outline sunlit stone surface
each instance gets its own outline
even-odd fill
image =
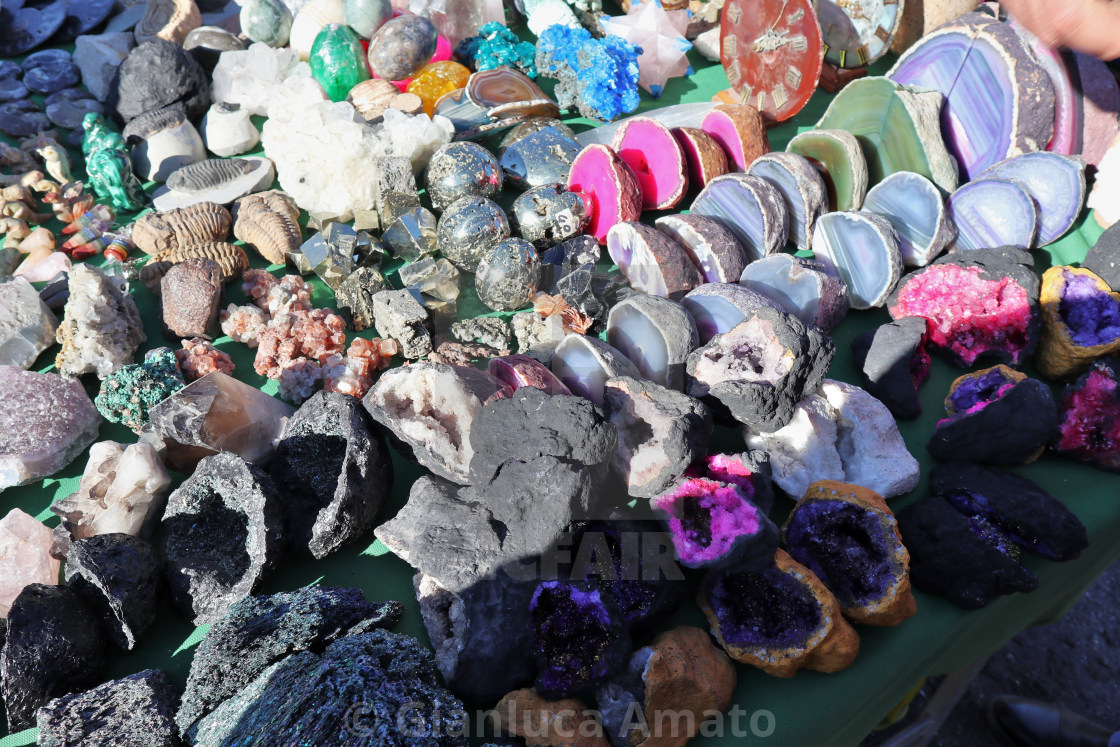
[[[941,253],[956,236],[956,228],[949,217],[941,191],[930,181],[918,173],[902,171],[891,174],[869,191],[865,199],[863,209],[887,218],[897,233],[904,264],[908,267],[919,267],[927,265]]]
[[[54,315],[41,299],[33,286],[25,278],[16,278],[0,283],[0,365],[9,365],[24,369],[30,368],[40,353],[54,343],[57,321]]]

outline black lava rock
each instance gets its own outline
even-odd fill
[[[16,732],[35,725],[36,710],[54,698],[85,689],[97,683],[104,668],[106,641],[99,618],[78,593],[65,586],[30,584],[23,589],[13,602],[7,618],[7,635],[0,657],[0,678],[9,732]]]
[[[174,717],[181,693],[162,670],[149,669],[120,679],[109,681],[82,693],[60,697],[39,709],[36,715],[40,747],[180,747],[182,743],[175,728]]]
[[[172,601],[185,614],[192,616],[196,625],[215,622],[230,605],[252,593],[263,576],[274,566],[284,547],[283,519],[285,510],[282,498],[267,473],[232,453],[223,452],[200,460],[194,473],[171,494],[162,521],[165,574]]]
[[[304,403],[290,420],[270,466],[273,479],[286,498],[287,533],[291,542],[301,548],[306,547],[314,557],[321,558],[362,537],[373,528],[378,510],[392,488],[393,471],[387,448],[381,435],[375,432],[372,420],[357,398],[336,392],[320,391]]]
[[[796,404],[808,393],[817,389],[827,372],[835,353],[835,347],[831,339],[818,329],[808,327],[797,318],[773,308],[760,308],[728,332],[714,336],[708,343],[689,354],[686,366],[687,378],[686,392],[708,404],[716,418],[726,420],[727,416],[757,431],[772,432],[784,427],[793,417]]]
[[[432,653],[412,637],[377,630],[336,640],[319,655],[306,651],[293,654],[259,675],[255,681],[199,723],[194,745],[256,744],[267,734],[267,744],[300,744],[342,747],[405,745],[409,747],[467,747],[463,704],[438,684]]]
[[[359,589],[311,586],[289,592],[249,597],[233,604],[211,628],[197,647],[176,721],[184,735],[223,701],[235,695],[273,664],[298,651],[321,651],[330,643],[351,633],[356,625],[387,628],[397,624],[404,609],[398,602],[369,602]]]
[[[154,622],[160,594],[161,571],[159,558],[154,548],[146,540],[123,533],[109,533],[76,540],[71,544],[66,556],[65,573],[68,585],[83,595],[88,603],[101,617],[112,642],[126,651],[134,648],[139,638]]]
[[[965,609],[977,609],[985,606],[998,596],[1019,591],[1028,592],[1037,587],[1038,579],[1018,562],[1018,548],[1003,532],[984,520],[970,519],[958,511],[945,498],[934,496],[904,508],[898,515],[899,530],[910,553],[910,570],[912,583],[916,588],[941,595]]]
[[[1091,249],[1087,253],[1080,267],[1091,271],[1106,282],[1113,291],[1120,289],[1120,224],[1115,224],[1103,233]]]
[[[122,124],[128,122],[146,112],[181,102],[188,117],[193,123],[198,124],[210,106],[210,85],[206,74],[198,62],[179,45],[158,38],[137,46],[121,64],[109,93],[108,107]]]
[[[921,404],[918,390],[928,376],[931,358],[925,349],[928,321],[920,317],[904,317],[860,334],[851,342],[854,361],[862,376],[864,389],[884,403],[897,419],[912,419],[921,415]]]
[[[1086,528],[1068,508],[1033,481],[1011,472],[972,464],[955,463],[937,466],[930,475],[930,494],[942,496],[952,505],[967,516],[979,516],[1001,529],[1019,546],[1050,560],[1063,561],[1077,558],[1088,545]]]
[[[1039,455],[1057,431],[1058,419],[1057,406],[1050,388],[1043,382],[1028,378],[1002,365],[961,377],[954,382],[947,399],[948,418],[938,423],[927,445],[930,454],[939,462],[956,462],[963,461],[1001,466],[1012,466],[1031,461]]]

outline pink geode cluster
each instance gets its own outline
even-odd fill
[[[219,371],[228,375],[234,370],[235,366],[229,355],[217,349],[209,342],[200,338],[193,338],[189,340],[182,340],[182,349],[175,351],[175,356],[184,377],[188,383],[196,380],[214,371]]]

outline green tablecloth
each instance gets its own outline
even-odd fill
[[[1001,598],[982,611],[963,612],[940,598],[917,591],[918,614],[898,627],[883,629],[858,626],[863,648],[852,668],[832,676],[803,671],[790,680],[777,679],[741,665],[736,696],[741,731],[733,733],[734,720],[726,719],[724,735],[698,738],[696,744],[726,747],[754,743],[793,746],[855,745],[924,677],[965,667],[976,658],[994,652],[1026,626],[1055,619],[1071,606],[1095,577],[1120,556],[1120,478],[1049,454],[1019,471],[1065,502],[1088,527],[1091,545],[1079,560],[1057,565],[1030,556],[1025,563],[1041,580],[1036,592]],[[318,562],[289,556],[261,587],[263,594],[316,583],[360,587],[372,599],[400,599],[408,610],[397,630],[427,640],[411,587],[411,569],[371,538],[372,544],[359,543]],[[150,667],[164,668],[180,685],[186,680],[192,649],[207,629],[194,627],[165,604],[156,623],[132,653],[113,652],[105,678],[119,677]],[[935,358],[929,380],[922,390],[924,415],[899,427],[925,475],[934,464],[923,446],[943,411],[941,403],[952,380],[963,372]],[[35,485],[6,491],[0,498],[4,511],[17,506],[52,526],[57,522],[48,505],[74,491],[85,462],[84,455],[58,474]],[[728,84],[722,69],[692,54],[696,75],[671,81],[659,102],[643,93],[641,111],[682,102],[707,100]],[[858,384],[849,344],[857,333],[889,321],[885,310],[852,313],[834,333],[838,354],[829,376]],[[1040,274],[1051,262],[1077,262],[1102,231],[1084,215],[1077,228],[1056,244],[1034,253]],[[831,98],[821,90],[796,119],[769,132],[772,149],[782,149],[795,132],[812,127]],[[224,337],[215,343],[236,361],[236,377],[275,395],[276,384],[256,375],[252,368],[253,351]],[[394,455],[394,494],[381,513],[388,519],[404,504],[410,485],[423,471]],[[145,322],[149,348],[163,344],[158,321],[158,300],[137,283],[134,293]],[[717,428],[713,450],[742,450],[739,432]],[[690,601],[668,623],[706,625],[703,616]],[[468,279],[460,307],[462,317],[483,313]],[[129,443],[136,438],[126,428],[105,423],[99,437]],[[30,730],[0,739],[0,747],[33,744],[36,732]],[[928,494],[926,478],[912,494],[890,501],[895,510]],[[333,306],[332,293],[316,279],[315,304]],[[41,371],[53,370],[54,349],[40,356]],[[228,302],[245,303],[236,284],[228,290]],[[775,520],[782,520],[790,505],[785,501],[775,509]],[[96,394],[97,381],[87,376],[90,395]],[[766,736],[753,736],[749,726],[753,723]],[[572,119],[574,125],[591,125],[586,120]],[[881,73],[887,65],[880,62],[874,70]]]

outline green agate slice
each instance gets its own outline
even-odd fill
[[[799,133],[789,143],[785,151],[805,157],[820,171],[826,186],[830,211],[841,211],[858,210],[862,205],[868,186],[868,166],[861,147],[855,136],[844,130],[819,129]]]

